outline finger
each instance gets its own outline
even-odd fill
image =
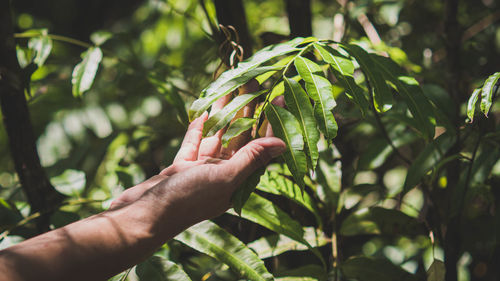
[[[210,137],[202,139],[199,150],[198,155],[198,160],[203,160],[209,158],[217,158],[220,153],[221,144],[221,140],[224,130],[219,130],[217,133]],[[219,111],[228,103],[231,98],[231,94],[228,94],[215,102],[209,115],[212,116]]]
[[[199,148],[202,137],[203,123],[207,120],[208,114],[205,112],[203,115],[193,121],[189,126],[181,146],[174,160],[174,163],[181,161],[193,161],[197,159],[198,153]]]
[[[231,140],[227,148],[221,148],[221,158],[226,159],[231,158],[233,154],[246,144],[250,140],[251,136],[251,128]],[[233,120],[243,117],[249,117],[253,116],[257,104],[257,100],[254,100],[238,111]],[[240,95],[257,92],[259,90],[260,86],[257,80],[253,79],[238,89]]]
[[[235,153],[231,159],[222,164],[227,171],[229,175],[233,175],[235,178],[235,183],[238,184],[246,178],[258,168],[265,165],[273,158],[283,153],[286,149],[286,145],[281,139],[273,137],[256,139],[250,142]]]
[[[160,172],[160,175],[169,176],[171,176],[177,173],[188,169],[195,166],[200,165],[205,163],[205,161],[178,161],[180,162],[175,163],[164,169]]]

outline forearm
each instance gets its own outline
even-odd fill
[[[0,280],[103,280],[131,266],[140,262],[152,253],[167,240],[171,238],[183,229],[184,225],[168,225],[180,223],[167,219],[176,217],[170,210],[168,198],[163,198],[163,205],[153,201],[153,196],[146,197],[124,207],[102,213],[33,238],[0,252]],[[159,216],[160,212],[165,219],[161,223]]]

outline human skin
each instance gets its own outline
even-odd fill
[[[230,208],[230,198],[235,189],[257,168],[267,164],[270,160],[285,151],[285,144],[279,138],[269,137],[256,139],[239,148],[234,148],[235,153],[225,153],[230,159],[221,159],[221,131],[213,137],[202,139],[202,128],[208,114],[204,114],[190,125],[174,163],[159,174],[138,185],[128,189],[112,203],[110,209],[104,212],[27,240],[0,252],[0,280],[10,281],[25,280],[104,280],[144,260],[164,243],[192,225],[204,220],[218,216]],[[214,106],[221,108],[225,100]]]

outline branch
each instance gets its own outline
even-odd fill
[[[39,212],[44,213],[54,205],[62,201],[63,195],[59,193],[54,189],[41,166],[36,146],[36,140],[33,131],[24,91],[25,83],[25,76],[17,61],[11,14],[10,13],[11,9],[9,0],[0,0],[0,104],[3,116],[3,120],[9,141],[9,146],[12,158],[23,190],[31,207],[31,214]],[[50,213],[40,217],[37,222],[37,227],[40,232],[48,230]]]

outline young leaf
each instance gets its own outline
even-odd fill
[[[136,269],[136,273],[139,278],[139,281],[151,281],[149,280],[162,281],[176,280],[183,281],[191,281],[191,279],[181,268],[181,267],[171,261],[159,256],[152,256],[145,261],[137,265]]]
[[[432,169],[444,156],[451,147],[455,141],[455,136],[447,133],[445,133],[440,136],[428,144],[412,164],[408,170],[406,178],[404,183],[403,190],[403,195],[419,183],[422,177],[426,175],[428,171]]]
[[[435,119],[431,104],[424,94],[418,83],[414,78],[407,76],[395,62],[388,58],[387,58],[372,54],[370,56],[375,65],[385,79],[395,85],[399,93],[405,101],[411,113],[417,122],[418,127],[416,128],[428,139],[432,139],[435,132]]]
[[[355,257],[347,260],[340,266],[345,278],[354,279],[361,281],[416,281],[417,278],[400,267],[395,265],[391,261],[384,259],[380,259],[365,257]]]
[[[298,73],[305,82],[305,86],[308,94],[315,101],[314,109],[314,113],[320,129],[328,140],[333,139],[336,135],[338,127],[334,117],[331,111],[335,107],[336,103],[333,97],[332,86],[328,79],[321,76],[322,72],[321,68],[315,63],[308,59],[301,57],[297,57],[294,63]]]
[[[385,112],[392,108],[392,95],[390,89],[386,83],[382,75],[379,71],[373,60],[367,52],[359,46],[350,44],[351,45],[342,45],[343,50],[344,49],[357,60],[361,67],[361,68],[368,77],[367,78],[371,83],[373,87],[374,104],[375,108],[378,112]]]
[[[479,95],[481,92],[481,88],[476,88],[473,92],[471,96],[468,101],[467,108],[467,115],[470,121],[468,122],[473,122],[473,120],[475,113],[476,104],[478,100]]]
[[[227,147],[232,139],[238,136],[244,132],[252,128],[252,126],[256,123],[256,119],[243,117],[237,119],[232,123],[229,126],[227,130],[223,136],[222,137],[222,143],[223,147]]]
[[[304,140],[305,151],[309,157],[309,165],[313,170],[316,166],[319,155],[317,144],[319,140],[319,135],[316,122],[313,113],[313,109],[311,104],[309,98],[298,82],[294,80],[284,77],[285,85],[285,101],[291,113],[296,117],[299,122]]]
[[[307,173],[307,161],[305,153],[302,151],[304,148],[304,142],[302,137],[300,125],[295,117],[288,111],[280,107],[270,104],[266,107],[265,112],[266,116],[272,127],[275,135],[286,143],[288,150],[283,155],[285,161],[295,180],[300,187],[303,188],[305,184],[303,179],[305,174]]]
[[[263,261],[259,259],[253,251],[246,247],[244,243],[215,224],[209,221],[205,221],[191,227],[187,230],[178,235],[175,239],[194,249],[210,256],[226,264],[236,273],[245,279],[261,281],[273,280],[273,276],[266,269]]]
[[[280,66],[279,68],[272,66],[265,66],[261,67],[253,68],[247,72],[241,73],[236,73],[229,79],[222,76],[214,82],[204,91],[204,95],[194,102],[189,110],[189,117],[190,121],[191,121],[200,116],[204,112],[216,101],[220,98],[228,94],[257,76],[265,73],[270,71],[274,71],[281,68]],[[225,84],[218,85],[220,86],[212,90],[212,84],[219,84],[220,80],[226,81]],[[233,70],[239,69],[239,67],[235,69]]]
[[[73,84],[72,92],[75,97],[80,97],[85,91],[89,90],[93,82],[98,69],[99,64],[102,59],[102,50],[98,47],[92,47],[82,54],[82,61],[78,64],[75,67],[72,74],[72,86]]]
[[[345,90],[347,95],[357,103],[360,108],[363,115],[364,116],[368,110],[368,102],[365,97],[363,93],[363,89],[356,84],[353,77],[354,67],[353,62],[345,58],[331,47],[315,44],[314,46],[318,51],[325,62],[326,61],[331,66],[334,74],[337,78],[339,83]]]
[[[250,196],[247,202],[241,212],[241,217],[265,227],[275,232],[286,236],[307,246],[321,261],[324,265],[324,261],[318,250],[312,247],[310,243],[304,238],[304,230],[299,222],[293,219],[287,214],[270,201],[253,193]]]
[[[481,101],[480,108],[483,113],[487,116],[492,105],[493,98],[495,85],[496,85],[500,78],[500,72],[497,72],[488,77],[488,78],[485,82],[483,88],[482,87],[481,97],[482,95]]]
[[[267,92],[267,90],[262,90],[257,92],[248,94],[244,94],[236,97],[228,104],[222,109],[209,118],[204,124],[203,131],[203,137],[215,135],[214,134],[218,131],[223,128],[231,121],[238,111],[250,102],[262,94]]]

